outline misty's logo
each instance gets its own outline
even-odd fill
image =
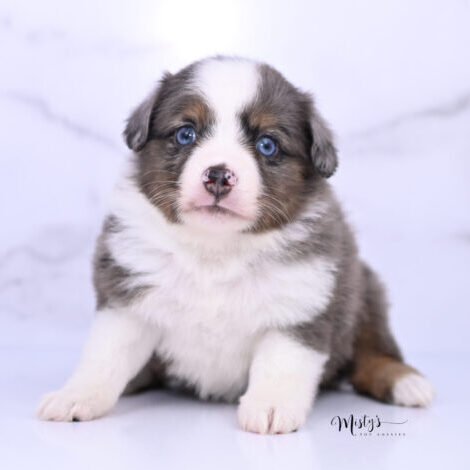
[[[398,422],[383,421],[377,414],[374,418],[364,414],[358,418],[351,413],[348,417],[334,416],[330,422],[331,426],[335,426],[339,432],[344,431],[349,431],[354,437],[359,429],[361,433],[371,433],[380,428],[385,424],[401,425],[406,423],[408,421]]]

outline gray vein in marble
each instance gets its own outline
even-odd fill
[[[21,92],[15,91],[10,91],[3,94],[8,99],[20,103],[30,108],[35,111],[51,123],[56,124],[79,137],[93,141],[113,150],[122,150],[114,141],[90,128],[54,111],[44,99]]]
[[[465,244],[470,244],[470,231],[459,231],[459,232],[455,234],[457,239],[462,242],[467,243]]]
[[[440,105],[434,106],[421,110],[409,112],[383,122],[377,125],[364,130],[353,133],[346,137],[346,140],[353,140],[371,137],[371,136],[392,130],[415,121],[428,118],[444,118],[456,116],[470,109],[470,93],[462,95],[451,101]]]
[[[5,16],[0,17],[0,30],[8,31],[19,36],[23,36],[28,42],[35,42],[39,40],[50,39],[63,39],[66,37],[66,33],[62,30],[58,29],[54,27],[50,27],[37,29],[20,31],[16,25],[12,21],[9,17]]]
[[[60,264],[68,261],[78,256],[89,246],[88,240],[83,245],[78,247],[75,249],[60,253],[61,254],[56,253],[49,255],[45,253],[37,251],[29,246],[16,246],[4,252],[4,253],[0,258],[0,267],[6,265],[11,259],[20,255],[24,255],[37,262],[48,264]]]
[[[140,55],[160,53],[166,48],[171,48],[172,44],[167,41],[151,42],[147,42],[139,44],[128,44],[118,37],[96,38],[90,37],[85,40],[82,38],[78,38],[63,30],[52,26],[32,29],[22,29],[7,16],[4,16],[0,18],[0,29],[3,33],[11,35],[25,41],[30,45],[35,46],[43,44],[55,43],[64,48],[66,53],[64,59],[81,55],[83,54],[105,56],[108,58],[112,55],[124,58],[128,56],[131,58]]]
[[[22,263],[31,264],[39,264],[51,266],[59,265],[81,257],[84,253],[89,258],[89,250],[92,246],[92,242],[95,236],[95,230],[90,227],[84,227],[79,230],[75,229],[71,230],[64,227],[51,227],[38,233],[28,242],[9,247],[0,254],[0,280],[4,282],[8,277],[11,281],[11,276],[5,275],[8,271],[8,268]]]
[[[10,18],[3,16],[4,17],[0,17],[0,29],[6,30],[11,28],[11,22]]]

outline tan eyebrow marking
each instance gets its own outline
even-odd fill
[[[207,124],[210,119],[210,112],[208,106],[200,99],[195,98],[183,109],[182,115],[186,118],[191,120],[196,123],[201,124]]]
[[[253,128],[264,129],[276,127],[278,123],[278,120],[274,114],[267,111],[260,110],[256,110],[248,114],[249,125]]]

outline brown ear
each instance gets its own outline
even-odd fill
[[[152,115],[160,90],[161,86],[167,79],[171,77],[171,73],[166,72],[161,81],[155,90],[133,111],[127,121],[127,124],[123,133],[126,144],[131,149],[135,151],[139,151],[144,147],[148,140],[149,131]]]
[[[322,117],[321,117],[315,109],[311,120],[311,126],[313,141],[311,151],[311,155],[314,167],[322,177],[327,178],[333,175],[338,165],[337,151],[335,147],[332,133],[328,126]]]

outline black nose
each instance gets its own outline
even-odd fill
[[[205,188],[210,194],[214,195],[217,201],[226,196],[237,182],[237,177],[232,171],[222,166],[215,166],[207,169],[203,174],[202,180]]]

